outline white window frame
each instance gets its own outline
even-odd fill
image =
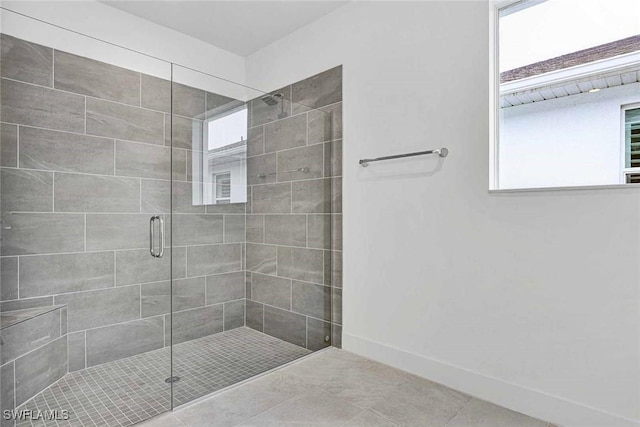
[[[490,83],[489,92],[490,96],[489,103],[490,107],[489,120],[489,136],[490,140],[489,153],[489,190],[499,190],[499,149],[500,143],[499,139],[500,131],[500,84],[499,61],[499,25],[500,11],[505,8],[514,6],[519,3],[523,4],[531,2],[537,2],[540,0],[490,0],[489,15],[489,23],[490,27],[489,36],[489,63]]]
[[[640,167],[626,168],[626,155],[627,153],[625,129],[626,125],[625,115],[626,111],[636,109],[640,109],[640,102],[638,103],[629,104],[621,106],[621,119],[620,132],[621,154],[621,183],[627,185],[626,179],[627,175],[632,174],[640,174]]]

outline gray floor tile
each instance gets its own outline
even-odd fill
[[[357,407],[344,402],[340,399],[325,392],[317,391],[312,391],[291,399],[261,414],[242,424],[242,426],[302,426],[306,425],[311,426],[335,426],[346,422],[352,419],[359,414],[362,410]]]
[[[487,402],[474,398],[470,400],[446,427],[511,427],[515,426],[522,427],[547,427],[547,423]]]
[[[116,360],[68,374],[24,404],[20,409],[69,409],[71,425],[82,425],[129,426],[171,410],[170,385],[163,380],[171,375],[170,347],[166,347],[122,359]],[[174,345],[173,350],[173,374],[182,378],[174,385],[174,405],[178,406],[309,354],[308,350],[247,328],[243,327]],[[222,402],[207,410],[209,403],[192,406],[178,412],[151,420],[146,425],[179,427],[183,424],[170,424],[178,419],[191,420],[189,425],[226,425],[225,417],[230,416],[235,420],[233,425],[246,420],[260,412],[303,392],[306,387],[302,384],[295,384],[295,379],[269,376],[267,380],[257,379],[250,389],[233,389],[218,396],[227,396]],[[241,415],[233,408],[233,404],[241,401],[254,403],[243,406]],[[210,424],[210,418],[214,415],[223,424]],[[226,406],[230,410],[225,413],[222,408]],[[198,415],[190,418],[189,413]],[[200,408],[195,411],[190,408]]]

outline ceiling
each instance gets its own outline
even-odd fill
[[[135,1],[129,0],[98,0],[103,3],[155,23],[188,35],[242,56],[246,56],[303,27],[347,3],[347,1],[213,1],[167,0]]]

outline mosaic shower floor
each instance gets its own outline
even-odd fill
[[[17,426],[129,426],[170,410],[170,384],[164,381],[170,376],[170,348],[163,348],[68,374],[21,406],[18,410],[68,410],[69,419],[54,421],[21,421]],[[173,375],[181,378],[174,384],[175,407],[299,358],[312,352],[303,348],[245,327],[174,345],[173,359],[174,363]]]

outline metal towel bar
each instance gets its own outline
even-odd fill
[[[432,154],[437,154],[443,158],[448,156],[449,150],[443,146],[442,148],[425,151],[396,155],[380,157],[372,159],[363,159],[359,160],[359,164],[363,167],[367,167],[370,162],[374,162],[379,161],[395,159],[409,157]]]

